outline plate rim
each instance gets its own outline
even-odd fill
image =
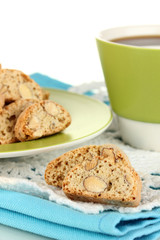
[[[94,138],[104,132],[111,124],[113,119],[113,115],[111,109],[109,109],[109,106],[99,100],[95,99],[85,95],[69,91],[58,89],[43,87],[43,89],[48,90],[53,90],[59,92],[68,93],[73,95],[80,96],[99,103],[103,105],[108,109],[110,113],[110,117],[107,123],[99,129],[94,132],[89,134],[86,136],[78,138],[74,140],[72,140],[66,143],[51,145],[53,146],[43,147],[27,150],[20,150],[5,152],[0,152],[0,159],[3,158],[8,158],[26,156],[33,155],[45,152],[50,152],[48,151],[60,149],[64,147],[66,148],[68,147],[77,145],[93,138]]]

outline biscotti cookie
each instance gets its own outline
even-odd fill
[[[26,141],[39,138],[45,136],[51,135],[59,132],[63,130],[70,125],[71,121],[71,118],[69,113],[60,105],[50,100],[44,100],[38,102],[27,108],[21,113],[17,120],[15,127],[15,136],[21,141]]]
[[[27,75],[22,72],[17,70],[7,69],[0,69],[0,107],[2,108],[5,104],[6,103],[10,103],[21,98],[22,99],[35,99],[42,100],[44,97],[43,91],[39,85]]]
[[[81,163],[84,161],[91,161],[97,156],[103,156],[105,152],[105,149],[113,149],[115,156],[116,159],[118,155],[122,155],[122,156],[128,163],[130,166],[130,163],[127,156],[122,152],[114,145],[110,144],[105,144],[103,145],[95,145],[85,146],[68,152],[55,159],[54,159],[47,165],[45,173],[45,180],[47,184],[55,186],[62,187],[62,183],[64,179],[68,172],[72,168],[77,164]]]
[[[13,143],[18,141],[14,133],[14,127],[16,123],[16,121],[21,112],[27,107],[36,102],[37,102],[37,100],[31,99],[20,99],[8,105],[3,108],[1,113],[0,114],[0,144],[6,144]]]
[[[100,203],[105,204],[109,204],[128,207],[135,207],[139,205],[141,197],[141,188],[142,186],[140,178],[138,175],[128,162],[123,156],[123,152],[120,150],[118,156],[115,152],[116,147],[112,147],[112,149],[105,149],[103,154],[99,157],[95,157],[90,161],[84,161],[80,164],[77,165],[69,171],[67,175],[63,181],[63,190],[67,197],[73,200],[78,200],[83,201]]]

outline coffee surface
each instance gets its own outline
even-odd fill
[[[126,45],[139,46],[149,46],[147,47],[152,46],[150,47],[155,46],[159,46],[160,48],[160,35],[155,35],[157,36],[138,36],[130,37],[115,39],[111,40],[111,42],[113,42]]]

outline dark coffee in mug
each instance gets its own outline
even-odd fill
[[[156,47],[156,46],[160,48],[160,35],[157,35],[153,36],[138,36],[130,37],[115,39],[111,40],[111,42],[113,42],[126,45],[138,46],[141,47],[139,46],[150,47]]]

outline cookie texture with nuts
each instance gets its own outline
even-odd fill
[[[87,161],[86,168],[87,169],[89,170],[95,167],[97,163],[95,162],[97,161],[95,157],[105,155],[106,149],[113,149],[114,154],[116,155],[115,158],[122,157],[130,164],[130,163],[126,155],[118,149],[115,145],[109,144],[105,144],[103,145],[93,145],[81,147],[68,152],[55,159],[54,159],[47,165],[45,173],[45,180],[47,184],[59,187],[62,187],[62,183],[64,179],[68,172],[69,171],[77,164],[84,162],[82,161]]]
[[[141,198],[141,190],[142,184],[139,176],[133,168],[130,163],[126,156],[120,149],[113,145],[106,145],[101,152],[100,156],[95,156],[90,160],[82,161],[82,163],[76,165],[68,172],[63,181],[62,187],[64,192],[70,199],[84,201],[90,201],[98,203],[107,204],[111,204],[121,206],[131,207],[135,207],[139,205]]]
[[[15,134],[16,138],[20,141],[26,141],[41,138],[41,137],[51,135],[59,132],[63,130],[69,126],[71,122],[71,118],[69,113],[60,105],[50,100],[43,100],[30,106],[23,111],[18,118],[15,127]]]
[[[4,105],[10,103],[19,99],[36,99],[40,100],[48,98],[48,93],[44,92],[43,91],[39,85],[27,75],[22,72],[17,70],[7,69],[0,69],[0,104],[1,110]]]
[[[24,109],[36,102],[38,101],[34,99],[20,99],[16,101],[10,104],[5,106],[0,113],[0,144],[6,144],[13,143],[19,141],[15,136],[14,128],[17,120],[22,111],[23,113]]]
[[[64,179],[68,172],[72,168],[77,164],[84,162],[82,161],[87,161],[86,168],[87,169],[91,169],[95,167],[96,165],[96,161],[95,157],[105,155],[106,148],[107,149],[113,149],[114,154],[116,154],[115,158],[117,158],[117,156],[125,158],[129,165],[130,163],[125,153],[121,152],[119,152],[119,150],[115,145],[111,144],[105,144],[103,145],[93,145],[81,147],[68,152],[55,159],[54,159],[47,165],[45,173],[45,179],[47,183],[47,184],[59,187],[62,187],[62,183]]]
[[[69,170],[74,167],[76,164],[81,163],[85,160],[91,160],[93,156],[97,156],[100,155],[100,147],[98,146],[92,145],[94,146],[87,146],[76,149],[68,152],[55,159],[52,160],[47,166],[45,172],[45,180],[47,184],[59,187],[62,187],[62,183]]]

